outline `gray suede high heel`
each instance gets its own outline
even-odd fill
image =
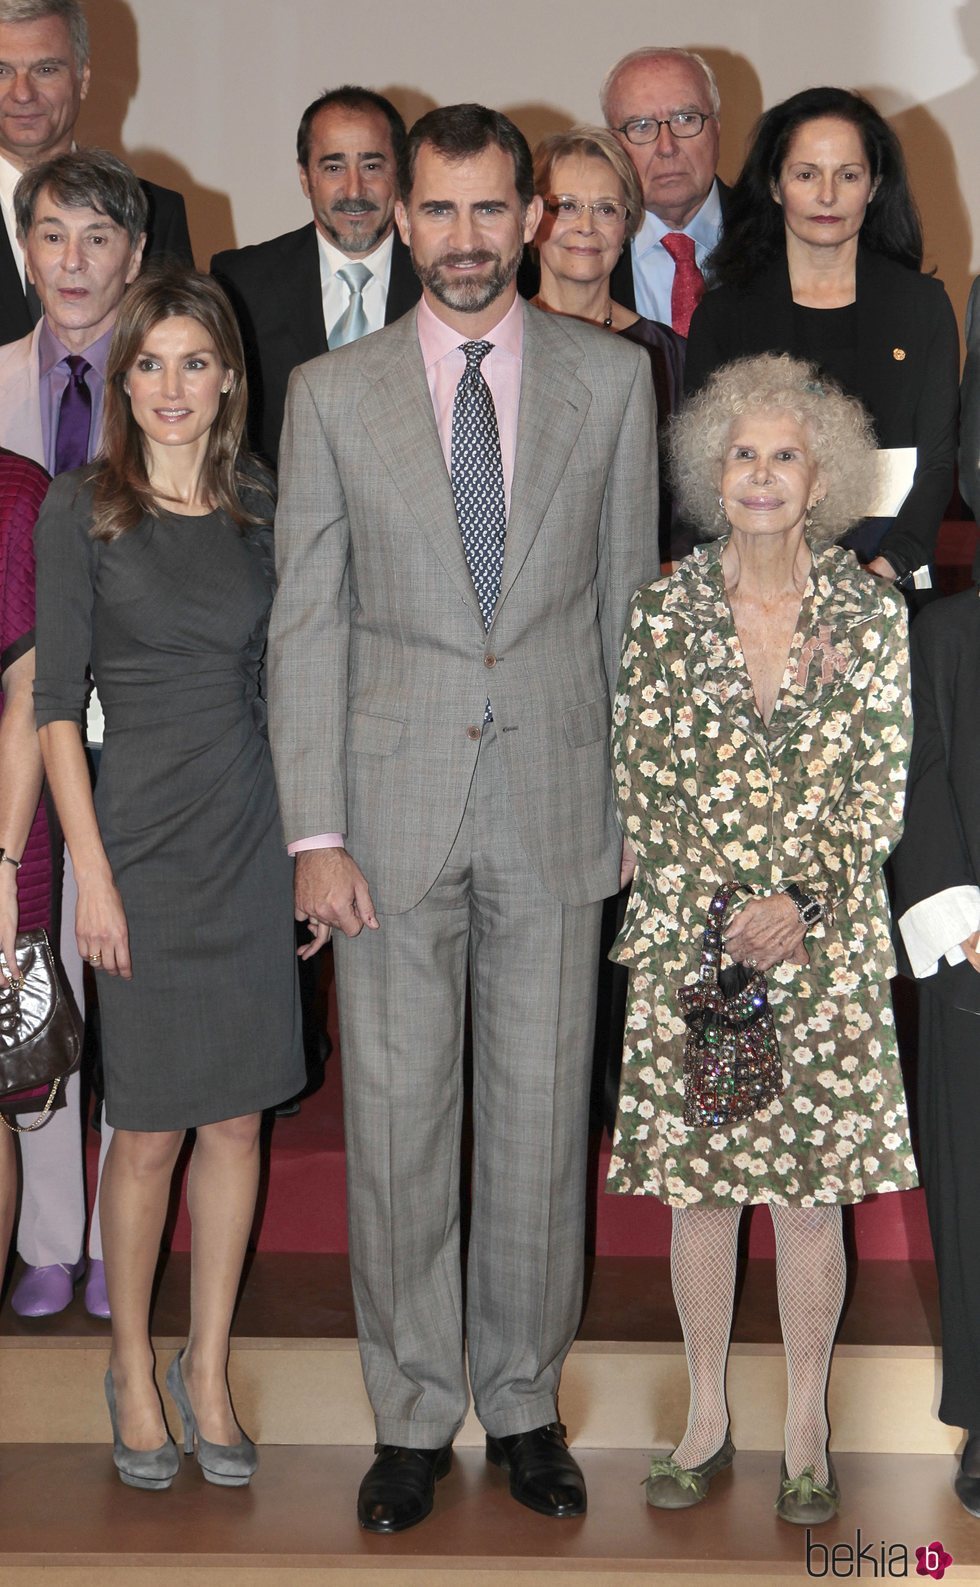
[[[196,1441],[198,1463],[206,1480],[217,1485],[230,1486],[247,1485],[259,1462],[255,1445],[244,1433],[237,1445],[219,1445],[206,1439],[201,1435],[183,1380],[181,1364],[183,1350],[174,1359],[166,1373],[166,1385],[173,1398],[179,1412],[183,1427],[185,1455],[193,1453]]]
[[[126,1485],[148,1490],[160,1490],[169,1488],[179,1468],[180,1458],[174,1441],[169,1434],[162,1445],[149,1451],[135,1450],[123,1443],[119,1431],[113,1379],[111,1369],[106,1371],[104,1382],[105,1393],[113,1434],[113,1459],[121,1481]]]

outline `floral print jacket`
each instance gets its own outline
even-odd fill
[[[734,879],[765,895],[795,882],[824,905],[824,916],[806,935],[812,975],[823,994],[844,996],[895,973],[882,866],[900,836],[910,729],[906,616],[901,599],[860,569],[852,553],[835,546],[815,552],[780,693],[768,729],[757,709],[722,577],[720,541],[687,557],[672,577],[638,592],[627,633],[613,720],[613,762],[621,824],[639,859],[625,924],[612,955],[630,968],[654,971],[674,983],[693,980],[705,910],[718,883]]]

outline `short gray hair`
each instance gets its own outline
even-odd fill
[[[64,21],[69,33],[76,67],[79,72],[89,63],[90,51],[88,24],[79,0],[0,0],[0,24],[11,24],[35,22],[54,17]]]
[[[38,200],[43,189],[48,188],[56,202],[67,207],[87,207],[106,216],[126,231],[131,245],[135,247],[147,227],[148,205],[145,193],[133,171],[116,156],[104,150],[86,149],[63,154],[35,165],[22,175],[14,190],[14,205],[18,237],[25,240],[33,226]]]
[[[870,419],[859,401],[822,376],[815,365],[786,355],[765,354],[734,361],[715,371],[701,389],[670,422],[671,475],[679,508],[704,536],[716,537],[725,533],[729,525],[719,501],[720,476],[734,422],[746,413],[787,412],[804,428],[827,495],[810,509],[807,539],[815,546],[830,544],[867,514],[874,495],[873,459],[876,446]]]
[[[608,107],[615,81],[620,72],[634,63],[664,59],[679,59],[692,63],[702,71],[707,82],[711,112],[716,117],[720,117],[721,103],[717,80],[712,68],[700,53],[677,47],[665,47],[647,46],[635,50],[624,56],[611,67],[603,80],[599,94],[601,111],[608,126],[612,125]]]

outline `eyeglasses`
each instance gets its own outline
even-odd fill
[[[630,144],[643,145],[655,142],[659,136],[661,127],[669,127],[673,136],[678,139],[693,138],[701,133],[707,120],[714,119],[714,114],[684,110],[674,112],[667,118],[640,117],[631,119],[615,130],[624,135]]]
[[[586,203],[570,195],[557,195],[543,201],[547,212],[556,218],[569,221],[578,220],[585,210],[590,213],[596,225],[612,225],[625,222],[631,212],[625,203],[604,199],[590,203]]]

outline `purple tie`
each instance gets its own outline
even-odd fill
[[[92,395],[84,379],[92,366],[80,355],[69,355],[61,361],[69,370],[69,378],[61,399],[55,451],[54,473],[58,474],[82,466],[87,463],[92,409]]]

